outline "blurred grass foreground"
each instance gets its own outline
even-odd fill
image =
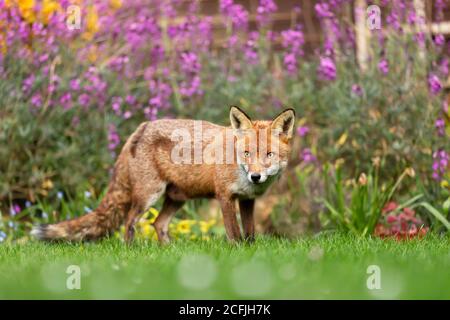
[[[178,241],[164,248],[155,243],[136,242],[129,248],[113,238],[96,244],[55,244],[29,243],[23,246],[5,245],[0,246],[0,299],[26,298],[31,299],[237,299],[448,299],[450,295],[450,279],[447,271],[450,266],[449,239],[430,235],[423,240],[402,241],[360,238],[342,234],[333,234],[307,239],[292,241],[267,237],[259,237],[253,245],[231,245],[223,239],[213,239],[209,241]],[[74,268],[78,268],[80,277],[78,289],[71,286],[70,276],[74,274]],[[379,270],[380,287],[371,281],[374,270]]]

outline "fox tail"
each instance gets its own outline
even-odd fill
[[[30,234],[40,240],[49,241],[53,241],[62,240],[71,241],[94,240],[110,234],[120,226],[124,220],[129,207],[129,197],[127,193],[117,188],[117,184],[113,181],[110,185],[107,193],[96,210],[89,213],[83,216],[54,224],[35,225]]]

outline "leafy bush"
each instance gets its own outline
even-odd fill
[[[408,175],[413,176],[415,172],[411,169],[405,170],[396,181],[387,183],[380,182],[379,177],[378,165],[367,175],[363,173],[359,176],[358,181],[352,180],[343,181],[341,169],[338,165],[334,172],[328,168],[324,169],[326,189],[324,203],[330,215],[330,219],[339,229],[351,232],[360,235],[371,235],[375,229],[377,223],[385,206],[395,193],[403,179]],[[416,196],[400,206],[405,207],[416,201]]]
[[[391,17],[381,31],[372,31],[370,57],[364,72],[356,65],[354,25],[344,16],[350,2],[316,3],[315,10],[323,29],[323,43],[314,56],[306,56],[303,49],[305,41],[297,10],[293,11],[291,27],[280,32],[271,31],[271,13],[277,10],[274,1],[260,1],[256,28],[251,30],[248,14],[244,7],[231,1],[220,1],[219,8],[226,32],[223,47],[214,47],[212,17],[199,16],[198,1],[189,2],[183,19],[174,19],[178,8],[173,2],[132,0],[108,2],[94,0],[80,7],[84,18],[80,29],[68,30],[65,12],[69,1],[35,1],[37,6],[30,8],[27,2],[0,1],[0,201],[4,213],[16,204],[23,208],[27,200],[34,203],[44,196],[56,202],[58,190],[73,196],[88,185],[94,191],[103,189],[108,179],[107,173],[126,138],[140,122],[165,117],[187,117],[227,124],[228,105],[237,104],[244,108],[255,118],[272,117],[285,105],[295,108],[300,119],[298,140],[302,140],[302,150],[293,156],[296,162],[315,161],[321,165],[343,159],[342,175],[352,177],[369,171],[372,159],[379,156],[387,164],[379,178],[380,185],[402,174],[405,167],[412,167],[417,173],[427,201],[433,204],[443,202],[449,185],[439,185],[448,180],[449,110],[443,98],[442,84],[448,76],[448,59],[443,36],[423,34],[418,28],[408,32],[400,27],[407,22],[421,23],[412,5],[388,3],[381,8]],[[412,181],[404,185],[402,193],[412,192],[415,187]],[[382,200],[373,210],[378,210]]]

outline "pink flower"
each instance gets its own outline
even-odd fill
[[[331,58],[327,57],[321,57],[320,59],[320,63],[318,68],[318,72],[319,76],[320,77],[325,80],[329,80],[331,81],[336,79],[336,67],[334,62]]]
[[[438,77],[434,74],[430,74],[428,78],[428,82],[429,88],[432,94],[437,94],[441,91],[442,87],[439,77]]]
[[[310,131],[309,127],[305,126],[299,126],[297,129],[297,134],[301,137],[302,137],[306,136],[309,132]]]
[[[378,68],[381,73],[385,75],[389,72],[389,65],[387,60],[386,59],[382,59],[378,64]]]

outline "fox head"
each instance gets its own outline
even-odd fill
[[[236,157],[239,168],[243,174],[245,174],[249,182],[253,184],[262,184],[274,177],[278,176],[287,165],[291,149],[291,141],[293,136],[295,121],[295,113],[293,109],[287,109],[281,113],[271,121],[261,121],[263,120],[252,121],[249,116],[237,107],[232,106],[230,110],[230,118],[232,129],[234,130],[236,151]]]

